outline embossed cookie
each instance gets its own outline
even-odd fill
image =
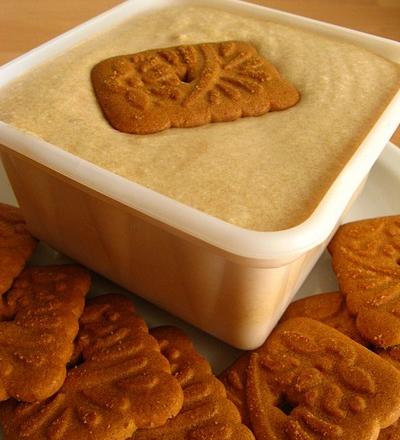
[[[78,321],[84,307],[84,298],[90,286],[90,277],[88,271],[78,266],[66,266],[34,267],[24,270],[14,283],[13,288],[3,295],[3,315],[0,324],[0,400],[5,400],[11,397],[28,402],[44,399],[50,396],[62,386],[66,375],[66,367],[73,350],[73,342],[78,332]]]
[[[282,322],[288,319],[298,317],[304,317],[313,319],[324,323],[334,328],[362,345],[369,345],[361,336],[356,326],[354,317],[350,315],[347,309],[344,295],[340,292],[331,292],[310,296],[291,303],[281,319]]]
[[[120,295],[104,295],[89,301],[81,318],[77,344],[81,353],[81,362],[69,370],[63,387],[53,396],[45,402],[29,404],[25,404],[9,401],[0,405],[0,420],[6,440],[59,440],[63,439],[74,440],[90,439],[103,440],[126,440],[139,428],[147,428],[161,426],[171,417],[177,414],[181,408],[183,400],[183,394],[177,380],[171,375],[168,361],[161,355],[158,343],[148,332],[146,324],[136,313],[130,300]]]
[[[244,116],[259,116],[269,111],[286,109],[296,104],[300,98],[298,91],[286,80],[282,78],[276,68],[259,54],[251,44],[240,41],[198,44],[152,50],[103,60],[92,69],[91,76],[93,87],[99,104],[106,118],[113,127],[123,132],[139,134],[153,133],[172,127],[193,127],[212,122],[232,121]]]
[[[400,344],[400,216],[392,216],[355,222],[341,226],[328,247],[332,255],[333,268],[337,275],[340,288],[346,295],[346,303],[350,313],[357,316],[356,323],[358,329],[363,337],[376,346],[387,347]]]
[[[379,435],[378,440],[400,440],[400,421],[397,421],[391,426],[381,431]]]
[[[146,429],[138,430],[132,439],[137,440],[233,440],[254,440],[252,433],[241,422],[239,413],[233,404],[227,399],[224,387],[221,383],[213,374],[207,361],[197,353],[190,340],[178,329],[171,327],[160,327],[151,331],[152,335],[158,340],[162,352],[170,362],[172,372],[179,382],[184,392],[184,400],[181,412],[175,417],[169,420],[164,426],[154,429]]]
[[[329,326],[307,318],[294,318],[280,324],[260,349],[245,355],[236,363],[222,374],[222,380],[228,390],[228,395],[238,407],[258,440],[265,439],[288,440],[333,438],[351,440],[375,440],[380,430],[387,427],[396,421],[400,414],[400,375],[398,371],[378,356]]]
[[[381,357],[392,364],[396,368],[400,371],[400,347],[396,346],[386,350],[382,349],[378,349],[377,352]],[[381,431],[378,440],[400,440],[400,419],[391,426]]]
[[[400,346],[395,346],[397,347],[393,347],[386,350],[382,349],[379,349],[375,352],[378,354],[384,359],[389,362],[400,371]]]
[[[7,291],[11,286],[13,280],[23,269],[27,261],[33,253],[37,243],[27,230],[25,223],[19,209],[11,206],[0,203],[0,295]]]

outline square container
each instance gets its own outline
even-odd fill
[[[392,100],[336,179],[311,216],[299,226],[279,232],[260,232],[244,229],[208,215],[94,165],[52,145],[0,122],[1,156],[14,191],[32,233],[67,255],[133,292],[238,348],[253,349],[263,342],[310,271],[363,186],[369,171],[400,121],[400,91]],[[139,13],[169,6],[186,4],[206,5],[299,27],[356,44],[395,62],[400,62],[400,43],[239,1],[221,0],[148,0],[144,1],[132,0],[124,3],[47,43],[0,68],[0,88],[17,76],[63,52],[74,45]]]

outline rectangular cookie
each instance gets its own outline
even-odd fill
[[[380,430],[393,424],[400,415],[400,373],[393,367],[375,354],[329,326],[307,318],[293,318],[284,322],[277,327],[260,349],[246,354],[222,374],[221,379],[227,388],[228,396],[238,406],[246,422],[252,429],[257,440],[271,439],[286,440],[334,438],[342,438],[348,440],[375,440]]]
[[[13,280],[23,269],[26,263],[35,250],[37,242],[31,235],[27,229],[25,222],[19,209],[12,206],[0,203],[0,295],[7,291],[11,286]]]
[[[19,403],[15,400],[10,400],[0,405],[0,420],[6,440],[54,440],[58,439],[79,440],[87,439],[104,440],[126,440],[139,428],[148,428],[163,425],[171,417],[177,414],[182,407],[183,393],[176,379],[171,375],[169,363],[161,354],[156,340],[148,334],[148,329],[144,321],[135,312],[132,302],[127,298],[120,295],[104,295],[89,301],[80,320],[80,331],[77,338],[77,352],[75,358],[75,366],[69,369],[67,377],[61,389],[46,401],[27,404]]]
[[[341,291],[346,295],[346,304],[350,313],[356,317],[356,326],[362,337],[374,345],[385,348],[400,345],[400,215],[396,215],[353,222],[341,226],[336,233],[328,247],[332,257],[332,264],[337,277]]]
[[[79,329],[78,322],[84,307],[84,299],[90,287],[91,281],[89,271],[82,267],[74,265],[31,267],[24,270],[16,279],[11,289],[2,297],[2,314],[0,322],[0,401],[12,398],[27,402],[39,401],[49,397],[61,388],[67,373],[66,368],[73,350],[73,343]]]
[[[209,362],[197,353],[192,343],[186,335],[178,329],[173,327],[159,327],[151,331],[152,335],[156,338],[160,345],[161,351],[170,363],[172,372],[179,382],[184,392],[184,400],[181,412],[175,417],[169,420],[164,426],[154,429],[145,429],[137,431],[132,440],[214,440],[254,440],[253,434],[241,422],[239,413],[233,404],[227,399],[223,384],[213,375]]]

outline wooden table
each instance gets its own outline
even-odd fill
[[[70,0],[66,2],[62,0],[0,0],[0,64],[4,63],[95,15],[121,3],[121,0]],[[250,1],[264,5],[356,29],[400,41],[400,0],[254,0]],[[400,146],[400,128],[391,140]]]

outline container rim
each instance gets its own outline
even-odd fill
[[[182,232],[223,251],[238,257],[270,261],[271,265],[281,260],[290,261],[326,240],[339,222],[342,214],[355,192],[384,148],[385,143],[400,121],[400,90],[386,108],[378,120],[339,174],[310,217],[300,224],[289,229],[271,232],[260,232],[239,227],[188,206],[82,159],[30,134],[24,133],[12,126],[0,121],[0,143],[17,152],[96,191]],[[13,80],[17,76],[74,46],[88,37],[126,20],[129,16],[167,6],[187,4],[219,7],[279,21],[361,45],[383,56],[400,61],[400,44],[394,41],[269,8],[237,0],[148,0],[144,2],[128,0],[123,3],[78,26],[0,67],[0,87]]]

